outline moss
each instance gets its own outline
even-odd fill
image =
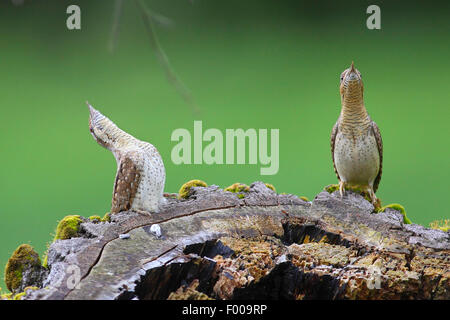
[[[24,291],[33,290],[39,290],[39,288],[34,286],[29,286],[25,288],[24,287]]]
[[[46,249],[44,255],[42,257],[42,261],[43,261],[42,265],[43,267],[48,269],[48,251],[50,247],[51,243],[52,242],[47,242],[46,245]]]
[[[11,293],[7,293],[9,294],[1,294],[0,296],[0,300],[12,300],[13,294]]]
[[[250,188],[248,185],[240,183],[235,183],[233,184],[223,190],[228,191],[234,193],[247,192],[251,189]]]
[[[90,216],[89,219],[90,220],[95,223],[103,221],[102,220],[102,218],[101,217],[97,215],[92,215],[94,216]]]
[[[450,219],[446,219],[442,220],[437,220],[430,223],[430,227],[433,229],[436,229],[441,230],[447,232],[450,230]]]
[[[77,236],[79,229],[80,224],[82,223],[82,218],[78,215],[70,215],[65,217],[58,223],[52,243],[53,241],[60,240],[64,240],[72,238]],[[47,249],[43,257],[43,261],[42,266],[48,269],[48,250],[51,243],[47,243]],[[94,222],[99,219],[99,221],[104,221],[105,217],[100,219],[100,216],[92,216],[88,218]]]
[[[204,181],[200,180],[192,180],[182,185],[182,186],[179,191],[179,198],[182,199],[186,199],[189,197],[190,189],[193,187],[207,187],[207,185]]]
[[[92,222],[96,223],[101,222],[110,222],[111,220],[111,218],[109,212],[107,212],[103,217],[103,218],[97,215],[90,216],[89,218]]]
[[[103,222],[111,222],[111,217],[109,212],[105,213],[105,214],[101,220]]]
[[[25,290],[24,292],[19,293],[15,295],[12,299],[13,300],[21,300],[23,296],[27,295],[26,294]]]
[[[18,293],[14,295],[11,294],[9,297],[9,300],[22,300],[23,297],[27,294],[29,290],[37,290],[40,288],[36,287],[30,286],[28,287],[26,287],[23,292]]]
[[[366,191],[359,186],[346,185],[345,188],[345,190],[349,190],[362,195],[366,198],[366,196],[369,198],[365,199],[369,201],[371,200],[369,196]],[[332,193],[340,190],[339,184],[332,184],[327,186],[323,189],[325,190],[329,193]]]
[[[22,283],[22,274],[25,268],[27,269],[41,266],[41,262],[39,256],[30,245],[26,244],[22,244],[17,248],[9,259],[6,266],[5,271],[5,282],[9,290],[13,292],[19,288]]]
[[[48,252],[46,252],[43,260],[42,266],[46,268],[48,268]]]
[[[384,206],[377,210],[377,212],[384,212],[387,208],[391,208],[395,210],[400,212],[403,216],[403,223],[406,224],[410,224],[412,223],[410,219],[407,217],[405,208],[401,205],[396,203],[392,204],[391,204]]]
[[[306,197],[304,196],[300,196],[299,198],[304,201],[309,202],[311,201]]]
[[[237,194],[238,198],[242,199],[245,197],[245,193],[249,192],[250,188],[248,185],[240,183],[235,183],[233,184],[223,190]]]
[[[265,186],[270,189],[274,191],[275,193],[276,191],[275,187],[271,184],[267,183],[265,183]]]
[[[54,241],[59,240],[63,240],[72,238],[77,236],[78,230],[79,232],[79,227],[82,221],[79,215],[69,215],[62,219],[59,223],[56,229],[56,233],[54,239]]]
[[[331,194],[332,193],[336,191],[339,191],[339,185],[337,184],[332,184],[327,186],[323,189],[326,191]]]

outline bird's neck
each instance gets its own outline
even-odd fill
[[[342,106],[340,120],[341,128],[345,131],[351,132],[353,133],[358,132],[362,132],[366,131],[370,124],[370,119],[361,96],[357,97],[353,96],[349,96],[342,99]]]
[[[123,150],[132,143],[136,139],[132,136],[126,132],[121,129],[110,120],[104,127],[104,134],[107,136],[108,140],[107,148],[115,154],[116,154],[118,150]]]

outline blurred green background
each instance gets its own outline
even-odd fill
[[[185,181],[195,178],[224,187],[236,182],[250,183],[259,180],[274,184],[278,191],[313,197],[326,185],[337,182],[332,165],[329,143],[330,132],[340,112],[339,75],[354,60],[364,79],[366,107],[382,132],[384,143],[383,177],[377,194],[385,204],[397,202],[405,206],[412,222],[427,225],[433,220],[449,218],[447,199],[449,191],[450,26],[448,2],[427,2],[309,1],[215,1],[161,0],[145,1],[150,8],[173,20],[173,26],[154,26],[175,71],[190,90],[201,111],[195,115],[169,82],[151,47],[138,10],[133,1],[125,1],[116,51],[107,50],[113,22],[113,1],[26,1],[20,7],[3,0],[0,4],[0,198],[0,266],[4,267],[9,256],[20,243],[31,243],[42,256],[58,220],[69,214],[88,216],[109,211],[116,164],[111,153],[97,145],[89,133],[86,100],[131,134],[156,146],[164,159],[167,173],[166,192],[176,192]],[[204,131],[208,128],[275,128],[280,130],[280,170],[275,176],[260,176],[260,165],[174,165],[170,160],[172,131],[177,128],[193,129],[193,120],[202,120]],[[73,2],[81,6],[81,30],[69,31],[66,27],[66,7]],[[370,3],[381,6],[381,30],[368,30],[366,8]]]

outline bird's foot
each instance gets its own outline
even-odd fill
[[[372,205],[373,204],[375,211],[378,211],[381,207],[381,203],[380,199],[377,198],[373,189],[373,188],[368,187],[368,193],[370,197],[371,201]]]
[[[344,181],[340,181],[339,184],[339,189],[341,197],[342,199],[345,194],[345,183]]]

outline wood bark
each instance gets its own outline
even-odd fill
[[[260,182],[255,182],[242,200],[235,194],[221,190],[217,186],[193,188],[187,200],[169,199],[167,204],[160,213],[151,215],[123,212],[113,215],[110,223],[85,222],[81,226],[79,237],[53,242],[48,253],[49,272],[38,290],[28,292],[24,299],[450,299],[450,233],[413,224],[404,224],[400,213],[392,209],[376,214],[372,205],[360,195],[350,192],[342,199],[337,192],[330,194],[325,191],[318,194],[312,202],[304,201],[293,195],[278,195]],[[161,231],[160,237],[150,228],[157,224]]]

